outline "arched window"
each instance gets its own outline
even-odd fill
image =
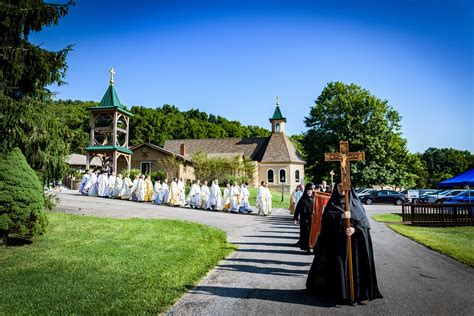
[[[269,169],[267,172],[267,182],[269,183],[273,183],[274,181],[274,173],[272,169]]]
[[[295,182],[298,183],[300,182],[300,172],[301,171],[297,170],[295,172]]]
[[[286,183],[286,171],[283,169],[281,169],[279,173],[280,177],[280,183]]]
[[[276,123],[275,126],[275,130],[276,132],[280,132],[280,123]]]

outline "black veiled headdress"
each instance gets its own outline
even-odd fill
[[[364,208],[362,203],[359,199],[353,187],[352,186],[349,192],[349,203],[351,214],[351,221],[358,222],[358,224],[368,228],[371,228]],[[326,205],[325,211],[337,213],[345,213],[345,197],[339,193],[336,186],[333,191],[330,199],[327,206]]]

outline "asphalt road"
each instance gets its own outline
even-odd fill
[[[474,315],[472,301],[474,278],[473,269],[395,233],[384,224],[371,221],[371,228],[379,287],[384,297],[362,306],[342,306],[309,294],[305,289],[306,276],[313,258],[292,245],[298,240],[298,227],[292,224],[288,211],[283,209],[274,210],[271,216],[264,217],[213,212],[183,208],[177,208],[125,201],[80,196],[77,191],[61,192],[62,201],[56,210],[79,214],[120,218],[167,218],[194,221],[222,229],[227,232],[229,241],[239,246],[238,250],[222,261],[197,285],[186,294],[168,311],[169,315],[322,315],[330,314],[407,315]],[[400,212],[400,207],[387,205],[373,205],[366,207],[367,214]]]

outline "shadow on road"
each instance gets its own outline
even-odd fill
[[[261,274],[270,275],[289,276],[293,276],[297,275],[306,276],[309,271],[303,270],[285,269],[281,268],[265,267],[260,267],[249,265],[230,264],[228,265],[222,264],[224,265],[219,265],[219,269],[230,271]]]
[[[197,286],[190,292],[196,294],[213,295],[222,297],[226,297],[244,299],[256,299],[268,301],[272,301],[295,304],[332,308],[336,307],[337,302],[330,299],[323,298],[314,296],[305,289],[286,290],[282,289],[263,289],[241,288],[220,287],[206,286]]]
[[[305,262],[285,261],[278,260],[264,259],[242,258],[229,258],[225,260],[228,261],[244,262],[248,263],[267,264],[284,265],[297,266],[304,267],[306,266],[308,267],[312,264],[310,263]]]

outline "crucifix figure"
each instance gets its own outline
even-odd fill
[[[325,153],[325,161],[339,161],[341,164],[341,180],[345,198],[345,206],[346,228],[350,229],[351,225],[350,220],[349,197],[349,193],[351,189],[350,174],[350,161],[356,161],[365,160],[365,152],[349,152],[349,143],[346,141],[340,141],[340,152],[332,153]],[[349,291],[351,303],[354,303],[354,283],[353,276],[352,253],[351,237],[350,234],[347,238],[347,253],[348,269]]]
[[[112,69],[111,67],[109,71],[110,75],[110,85],[114,85],[114,80],[115,72],[113,66]]]

